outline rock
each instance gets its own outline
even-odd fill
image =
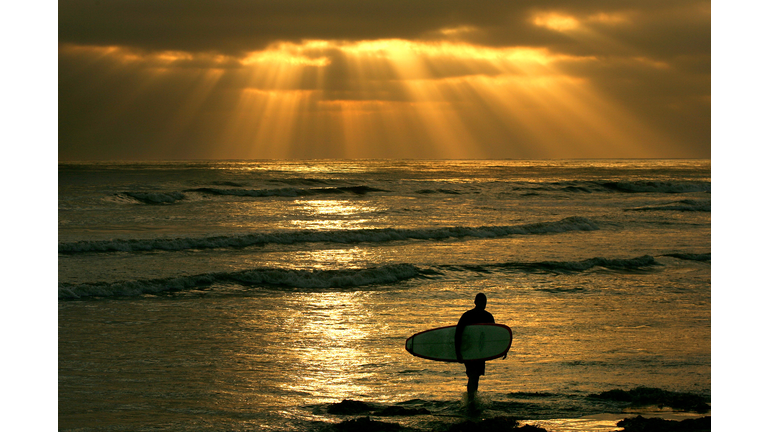
[[[638,407],[654,405],[660,407],[666,407],[686,411],[691,411],[699,413],[706,413],[710,411],[710,407],[704,397],[695,394],[666,391],[658,388],[640,387],[627,391],[617,389],[595,394],[589,395],[590,397],[619,402],[628,402],[632,406]]]
[[[546,430],[536,426],[526,425],[518,427],[519,423],[516,418],[504,416],[481,420],[480,422],[468,421],[452,425],[447,432],[504,432],[511,431],[542,432],[546,432]]]
[[[356,414],[367,413],[373,410],[372,406],[364,402],[344,399],[342,402],[330,405],[327,411],[329,414],[342,415],[352,415]]]
[[[404,416],[423,415],[427,415],[431,412],[424,408],[413,409],[397,406],[389,406],[381,410],[377,411],[372,415],[381,416]]]
[[[659,418],[645,418],[641,416],[632,418],[628,418],[618,422],[617,426],[624,428],[622,432],[706,432],[711,431],[711,416],[694,419],[688,419],[680,421],[666,420]]]
[[[334,426],[332,430],[342,432],[396,432],[405,430],[400,425],[372,420],[368,417],[363,417],[355,419],[344,421]]]

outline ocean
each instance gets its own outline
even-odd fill
[[[515,161],[321,160],[317,161],[236,161],[59,163],[58,184],[58,428],[72,431],[329,430],[447,430],[463,422],[506,417],[553,431],[613,431],[618,420],[636,415],[684,418],[707,415],[708,407],[680,406],[679,400],[711,401],[711,168],[709,160],[581,160]],[[406,338],[422,330],[455,324],[479,291],[488,295],[488,311],[513,330],[514,340],[508,358],[489,361],[480,382],[477,406],[466,404],[466,377],[461,364],[430,361],[412,356],[403,349]]]

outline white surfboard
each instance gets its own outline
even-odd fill
[[[504,356],[510,349],[513,336],[510,328],[501,324],[475,324],[466,326],[462,335],[461,352],[463,360],[490,360]],[[436,361],[457,362],[455,346],[455,338],[456,326],[447,326],[428,330],[415,334],[406,340],[405,349],[414,356]]]

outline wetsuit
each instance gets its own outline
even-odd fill
[[[495,323],[493,315],[485,310],[476,307],[464,313],[461,317],[457,325],[455,336],[455,344],[457,352],[457,356],[460,360],[460,350],[461,338],[465,327],[470,324]],[[481,360],[477,361],[469,361],[463,362],[466,369],[466,373],[468,377],[485,375],[485,361]]]

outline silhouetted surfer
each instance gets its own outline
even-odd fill
[[[479,385],[479,377],[485,374],[485,361],[463,361],[461,354],[461,338],[465,327],[470,324],[495,323],[493,315],[485,310],[487,299],[484,293],[478,293],[474,299],[475,308],[467,311],[461,317],[457,325],[455,336],[456,355],[459,362],[464,363],[468,380],[467,387],[468,401],[473,402]]]

